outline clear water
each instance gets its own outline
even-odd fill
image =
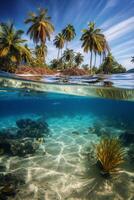
[[[20,87],[20,80],[7,79],[4,83],[1,76],[0,107],[0,130],[10,129],[14,130],[17,128],[16,121],[22,119],[31,119],[35,121],[39,119],[47,123],[50,133],[43,136],[45,141],[40,143],[40,151],[23,156],[6,154],[0,149],[1,153],[0,158],[0,166],[5,166],[5,168],[0,169],[0,174],[9,174],[21,179],[23,179],[24,183],[17,185],[15,195],[10,194],[7,184],[5,189],[9,192],[3,194],[10,200],[75,200],[75,199],[82,200],[134,200],[134,160],[130,160],[127,154],[123,165],[122,166],[121,171],[115,179],[105,179],[93,168],[94,160],[92,156],[94,153],[95,149],[93,145],[98,143],[103,133],[117,137],[126,132],[130,132],[134,134],[134,99],[132,87],[128,89],[124,88],[117,92],[121,94],[117,98],[113,95],[106,98],[99,97],[92,89],[91,95],[80,95],[59,94],[57,90],[65,87],[60,85],[59,85],[53,89],[57,92],[46,92],[39,90],[33,89],[34,83],[29,82],[32,85],[28,91],[29,83],[25,89]],[[61,89],[61,93],[73,93],[72,91],[76,92],[76,88],[79,86],[78,92],[81,94],[85,86],[76,85],[71,91],[70,85],[65,85],[69,88],[65,91]],[[128,150],[130,146],[124,146],[124,149]],[[49,90],[50,86],[46,89]]]

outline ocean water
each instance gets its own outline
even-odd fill
[[[4,199],[15,200],[91,200],[134,200],[134,150],[132,147],[134,140],[134,102],[129,99],[115,99],[92,96],[61,94],[57,93],[23,89],[16,89],[13,87],[1,87],[0,94],[0,172],[1,180],[0,187],[0,200]],[[113,178],[104,178],[95,166],[95,146],[104,135],[107,136],[119,137],[125,135],[132,136],[132,140],[127,138],[123,143],[123,147],[126,152],[124,162],[121,166],[120,172]],[[131,156],[128,154],[130,147],[133,152]],[[45,124],[45,134],[43,131],[42,124]],[[33,137],[35,129],[38,136]],[[27,123],[37,123],[32,126]],[[9,147],[9,152],[5,149]]]

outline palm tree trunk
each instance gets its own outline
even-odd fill
[[[66,41],[66,51],[68,47],[68,41]]]
[[[100,56],[100,66],[102,62],[101,61],[101,53]]]
[[[90,61],[90,71],[92,75],[92,51],[91,49]]]
[[[95,53],[95,58],[94,63],[94,67],[96,67],[96,51]]]
[[[42,49],[42,62],[44,65],[45,61],[45,46],[43,42],[41,43]]]
[[[58,53],[57,58],[59,61],[60,49],[58,49]]]
[[[105,50],[103,53],[103,62],[106,56]]]
[[[62,48],[61,50],[61,58],[62,56]]]

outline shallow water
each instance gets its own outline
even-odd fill
[[[125,160],[117,177],[113,179],[106,179],[102,177],[94,165],[94,159],[93,155],[95,151],[94,144],[98,143],[103,134],[117,137],[126,132],[130,132],[134,135],[134,125],[133,121],[134,109],[134,102],[132,101],[117,100],[95,97],[89,97],[51,93],[45,92],[29,91],[26,89],[5,88],[1,88],[0,97],[0,131],[8,128],[8,130],[12,129],[13,131],[17,129],[16,121],[22,119],[30,119],[37,121],[40,119],[48,124],[49,134],[44,134],[43,136],[45,141],[40,143],[40,150],[36,152],[28,154],[24,156],[5,154],[1,149],[0,166],[5,166],[5,168],[0,168],[0,173],[12,174],[19,179],[23,180],[22,184],[17,185],[17,190],[15,195],[9,195],[9,191],[4,193],[11,200],[71,200],[75,199],[82,200],[86,200],[90,199],[97,200],[133,200],[134,196],[134,160],[130,160],[127,154]],[[129,144],[123,148],[127,151],[129,148]]]

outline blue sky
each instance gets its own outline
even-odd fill
[[[76,30],[77,35],[75,39],[69,44],[69,48],[73,49],[77,52],[81,52],[85,58],[84,63],[89,63],[90,55],[82,52],[80,38],[82,29],[87,27],[88,22],[92,21],[96,22],[96,25],[101,28],[107,39],[109,43],[112,53],[116,57],[117,61],[124,65],[128,70],[134,66],[130,61],[132,56],[134,56],[134,0],[0,0],[0,21],[5,21],[12,20],[15,24],[17,28],[21,28],[25,30],[24,38],[28,39],[29,46],[33,47],[33,43],[26,34],[27,27],[24,23],[24,19],[26,18],[29,11],[36,11],[36,7],[41,7],[48,8],[48,14],[52,17],[52,21],[55,27],[55,33],[53,34],[50,42],[47,42],[48,48],[48,53],[47,60],[48,62],[53,58],[57,56],[57,50],[53,45],[53,40],[56,34],[62,30],[69,23],[73,24]],[[99,64],[99,57],[98,62]]]

